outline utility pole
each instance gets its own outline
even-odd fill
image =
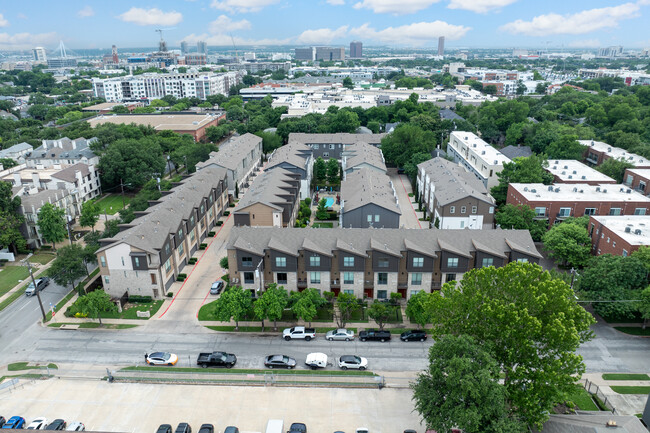
[[[122,178],[120,180],[121,192],[123,204],[123,210],[125,207],[124,189],[124,186]]]
[[[43,324],[46,320],[46,315],[45,311],[43,307],[42,301],[40,296],[40,292],[37,287],[32,271],[31,265],[29,261],[28,262],[29,256],[30,258],[32,254],[31,254],[26,258],[24,260],[27,265],[34,288],[39,304],[43,319]]]
[[[67,225],[66,223],[69,238],[70,244],[71,245],[73,244],[70,227],[72,219],[70,215],[67,215]]]
[[[572,276],[570,286],[571,290],[573,291],[574,282],[576,275],[579,275],[577,271],[572,267],[570,271],[570,272]]]

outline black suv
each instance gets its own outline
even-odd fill
[[[188,423],[179,423],[177,427],[176,428],[175,433],[190,433],[193,431]]]
[[[365,341],[369,340],[374,341],[380,341],[382,342],[391,340],[391,335],[389,331],[382,330],[370,329],[370,330],[359,332],[359,338],[361,341]]]
[[[400,335],[400,339],[403,341],[425,341],[427,338],[425,331],[421,330],[409,330],[404,332]]]
[[[288,433],[307,433],[307,429],[305,424],[303,423],[292,423],[291,425]]]

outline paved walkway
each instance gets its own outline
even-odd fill
[[[417,211],[417,203],[415,197],[410,197],[409,194],[413,193],[410,181],[409,181],[407,176],[397,174],[397,169],[389,169],[389,175],[398,196],[399,206],[402,213],[400,217],[400,226],[404,228],[417,229],[428,228],[428,222],[418,220],[423,217],[423,213]],[[415,200],[416,204],[412,204]]]
[[[648,399],[648,395],[630,394],[620,394],[611,389],[612,386],[641,386],[650,387],[650,380],[604,380],[601,373],[587,373],[582,376],[581,384],[585,384],[589,392],[596,395],[609,407],[613,407],[617,415],[634,415],[639,413],[643,413]]]

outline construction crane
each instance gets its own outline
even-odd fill
[[[165,28],[163,29],[155,29],[155,32],[157,32],[160,34],[159,49],[160,52],[166,52],[167,50],[167,45],[163,38],[163,31],[172,30],[175,28]]]

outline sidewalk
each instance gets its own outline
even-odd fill
[[[31,282],[31,277],[28,275],[26,279],[20,282],[11,289],[4,294],[5,295],[0,296],[0,303],[2,302],[11,296],[17,291],[22,289],[24,285]],[[45,265],[36,264],[32,264],[33,271],[32,272],[35,279],[36,279],[48,269],[52,261]],[[8,267],[15,265],[4,265]],[[20,266],[19,264],[14,266]]]
[[[585,373],[579,382],[586,385],[586,389],[600,398],[609,407],[613,407],[617,415],[634,415],[643,412],[648,399],[648,395],[634,394],[620,394],[611,389],[612,386],[645,386],[650,387],[650,380],[606,380],[602,378],[602,373]]]

